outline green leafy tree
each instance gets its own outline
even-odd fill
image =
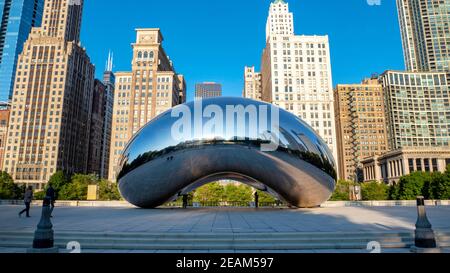
[[[25,191],[24,187],[21,187],[14,183],[14,181],[12,177],[6,172],[0,172],[0,199],[22,199]]]
[[[64,199],[63,196],[60,196],[60,191],[67,185],[71,183],[71,181],[69,177],[62,171],[58,171],[52,175],[49,180],[44,190],[44,197],[41,199],[45,198],[45,193],[48,188],[48,185],[51,184],[55,191],[56,197],[58,199]]]
[[[59,199],[64,200],[86,200],[87,196],[88,186],[91,185],[98,184],[99,178],[95,175],[88,175],[76,174],[72,177],[71,182],[63,186],[59,193]]]
[[[116,201],[121,200],[121,196],[116,183],[113,183],[109,181],[103,179],[98,183],[99,189],[99,199],[102,201]]]
[[[227,184],[225,187],[224,191],[225,195],[225,200],[229,202],[252,202],[254,198],[253,195],[253,191],[251,187],[242,184],[238,185],[232,184]]]
[[[34,199],[37,200],[44,200],[45,196],[46,196],[46,192],[42,191],[38,191],[40,192],[35,192],[34,195]]]
[[[427,190],[425,186],[432,181],[432,177],[431,173],[421,172],[416,172],[409,175],[405,176],[400,179],[397,197],[398,200],[415,200],[419,196],[424,196],[425,198],[429,198],[429,190]]]
[[[427,191],[429,195],[428,199],[445,200],[449,200],[450,198],[450,172],[447,172],[443,173],[433,173],[432,176],[432,181],[427,183],[423,191]]]
[[[389,186],[383,183],[380,183],[375,181],[373,182],[369,182],[361,184],[361,187],[362,199],[366,201],[387,200],[388,200],[389,196]]]
[[[266,192],[258,191],[259,197],[259,202],[262,203],[275,203],[276,201],[276,200],[273,196]]]
[[[388,194],[389,200],[399,200],[399,193],[400,185],[398,184],[396,184],[389,187]]]
[[[194,202],[206,203],[207,202],[212,203],[217,202],[221,202],[224,198],[224,188],[221,184],[217,183],[211,183],[197,189],[194,194]]]
[[[330,199],[330,201],[350,201],[350,187],[354,186],[357,184],[355,182],[344,180],[339,180],[336,186],[336,187],[335,191]]]

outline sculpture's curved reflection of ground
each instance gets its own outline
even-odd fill
[[[204,184],[222,179],[230,179],[239,181],[268,192],[280,199],[296,207],[317,207],[330,197],[335,186],[336,173],[334,160],[332,154],[322,139],[315,134],[314,130],[297,117],[285,111],[268,104],[240,98],[215,98],[178,106],[161,115],[148,124],[136,134],[124,151],[121,160],[118,180],[120,192],[126,200],[137,206],[145,208],[153,208],[163,204]]]

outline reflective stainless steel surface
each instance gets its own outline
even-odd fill
[[[268,192],[296,207],[316,207],[328,200],[335,188],[336,171],[333,156],[326,144],[314,131],[311,127],[294,115],[269,104],[241,98],[215,98],[202,101],[202,105],[192,102],[172,109],[156,118],[139,131],[125,149],[122,156],[118,178],[120,192],[125,199],[136,206],[144,208],[154,208],[174,199],[205,184],[223,179],[231,179],[239,181]],[[235,107],[240,105],[249,109],[256,109],[256,115],[247,115],[243,126],[238,122],[239,118],[232,119],[227,113],[227,107]],[[268,151],[261,146],[268,146],[274,138],[280,144],[274,149]],[[180,114],[189,109],[193,115]],[[179,117],[183,117],[185,126],[179,126],[181,121]],[[225,130],[226,125],[233,125],[231,130]],[[179,135],[174,134],[174,127],[178,129]],[[277,126],[279,121],[279,133],[275,134]],[[252,133],[254,128],[258,128],[257,134]],[[210,128],[202,131],[198,128]]]

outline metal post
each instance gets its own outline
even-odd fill
[[[50,198],[46,197],[43,202],[41,218],[34,235],[33,248],[27,250],[28,253],[58,253],[58,248],[54,246],[54,233],[52,228],[53,226],[50,219],[51,213],[50,202],[51,202]]]
[[[418,221],[417,219],[415,234],[415,246],[410,250],[417,253],[440,253],[440,251],[437,247],[437,245],[434,232],[431,224],[427,217],[425,205],[425,201],[424,197],[420,196],[421,197],[417,197]]]

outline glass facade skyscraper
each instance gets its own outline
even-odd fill
[[[24,43],[28,37],[32,27],[41,25],[44,0],[0,0],[0,18],[1,22],[0,31],[0,102],[7,102],[11,99],[14,82],[18,55],[22,52]]]
[[[450,71],[450,0],[397,0],[398,11],[405,58],[406,68],[409,71]]]

